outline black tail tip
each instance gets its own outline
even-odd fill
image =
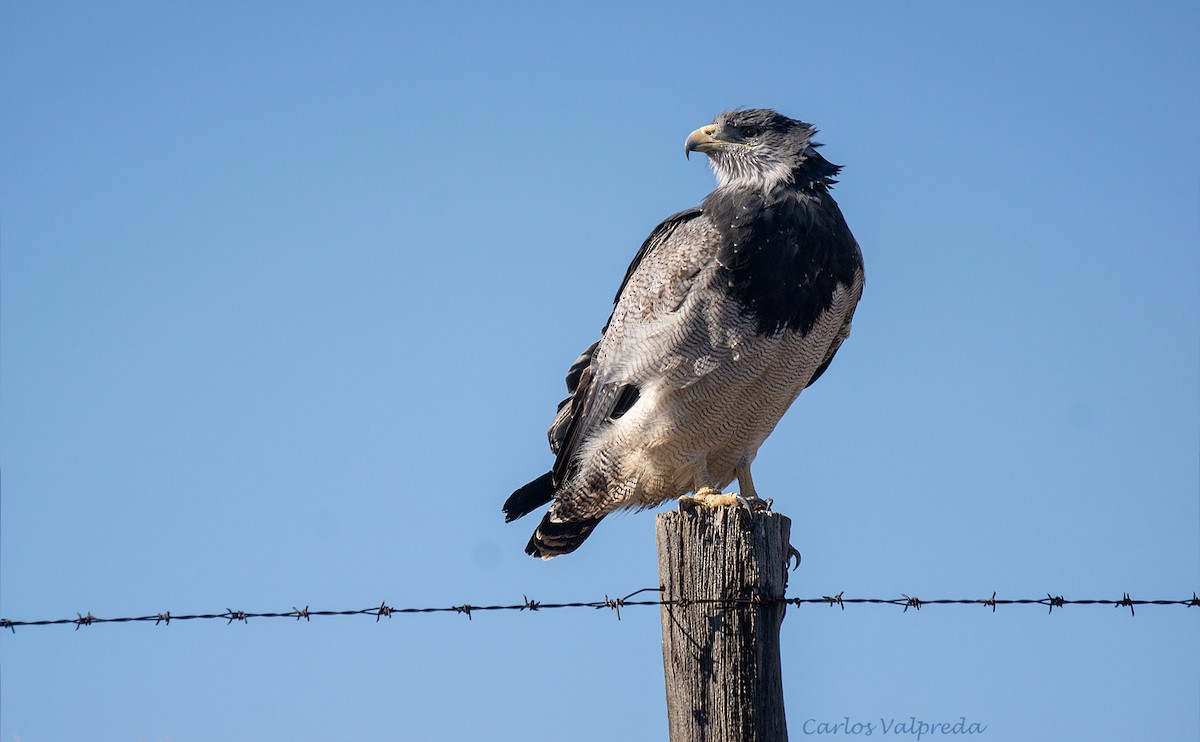
[[[505,522],[511,522],[531,512],[535,509],[549,502],[553,498],[555,490],[553,481],[552,472],[548,472],[513,492],[503,505],[503,511],[505,515]]]

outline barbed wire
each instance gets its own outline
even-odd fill
[[[917,610],[932,605],[982,605],[996,611],[997,606],[1036,605],[1048,607],[1048,612],[1067,606],[1109,606],[1129,609],[1132,617],[1136,606],[1175,606],[1200,607],[1200,599],[1195,591],[1189,600],[1133,600],[1127,592],[1119,599],[1069,599],[1048,593],[1044,598],[1009,599],[998,597],[995,591],[990,598],[968,599],[922,599],[902,593],[900,598],[846,598],[844,591],[815,598],[770,598],[757,594],[725,598],[692,600],[662,598],[633,600],[643,593],[661,593],[662,588],[643,588],[620,598],[611,598],[606,594],[603,600],[552,603],[534,600],[522,595],[522,602],[504,605],[473,605],[467,603],[445,607],[390,607],[385,600],[377,606],[353,610],[312,610],[307,606],[284,612],[252,612],[228,609],[223,613],[175,614],[168,612],[147,615],[109,618],[95,616],[90,612],[71,618],[43,620],[12,620],[0,617],[0,629],[10,629],[15,635],[17,627],[74,625],[75,629],[96,624],[123,623],[150,623],[166,626],[173,621],[226,620],[227,625],[252,619],[291,618],[308,621],[315,617],[350,616],[373,616],[376,622],[400,614],[459,614],[471,619],[474,613],[501,611],[534,612],[544,610],[588,608],[612,610],[619,621],[621,609],[627,607],[662,606],[683,608],[708,605],[732,608],[750,606],[823,604],[845,610],[846,604],[887,605]]]

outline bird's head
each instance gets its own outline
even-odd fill
[[[814,150],[818,145],[810,140],[816,131],[810,124],[789,118],[769,109],[737,109],[719,114],[713,123],[693,131],[686,140],[685,154],[696,151],[706,154],[721,186],[739,186],[768,191],[779,185],[802,186],[819,183],[828,187],[839,168],[829,163]]]

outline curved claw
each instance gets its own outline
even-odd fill
[[[791,565],[792,559],[795,558],[795,566],[791,566],[791,571],[795,571],[800,566],[802,559],[800,552],[793,546],[789,544],[788,549],[788,555],[785,563],[785,567]]]
[[[733,493],[739,504],[751,513],[765,511],[770,512],[773,501],[761,499],[755,493],[745,497],[739,493]]]

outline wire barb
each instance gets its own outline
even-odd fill
[[[618,621],[621,620],[620,609],[624,604],[624,600],[619,598],[617,599],[610,599],[606,593],[602,606],[597,607],[607,607],[614,610]]]

